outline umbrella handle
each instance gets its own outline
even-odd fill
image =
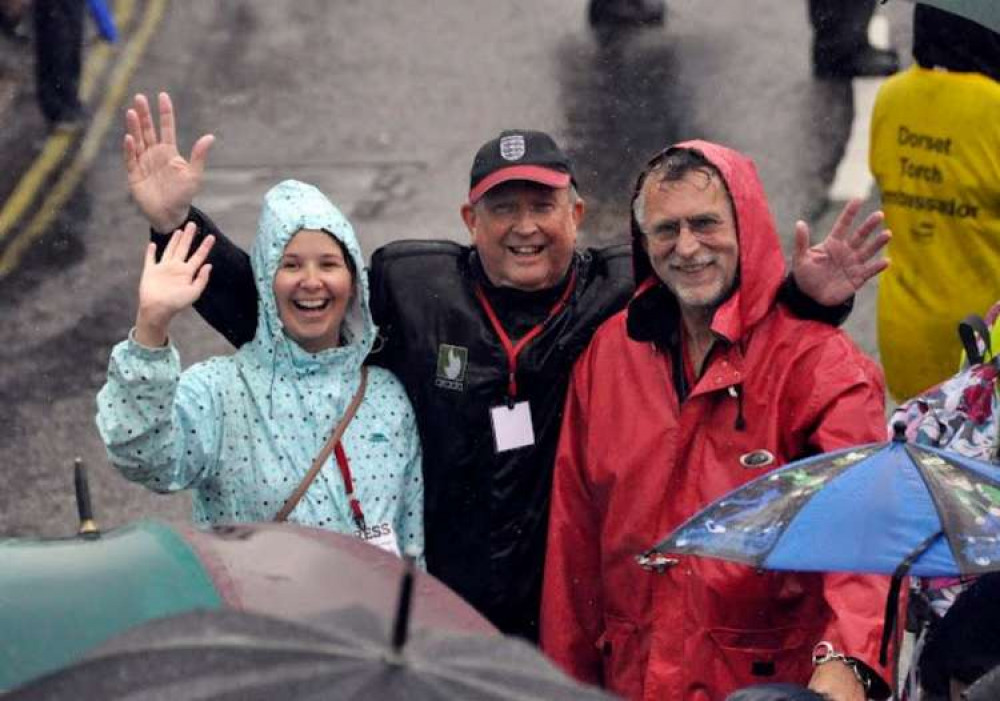
[[[899,574],[898,571],[892,577],[886,603],[883,630],[880,648],[879,661],[883,667],[887,664],[889,644],[893,636],[895,629],[899,603],[899,599],[901,584],[905,574]]]
[[[896,626],[899,597],[902,581],[916,560],[926,552],[937,539],[943,536],[943,531],[939,531],[921,542],[897,567],[893,574],[887,598],[882,637],[879,656],[879,663],[885,667],[888,659],[888,647]]]
[[[92,505],[86,468],[81,458],[74,459],[74,484],[78,515],[79,519],[78,536],[87,539],[95,539],[100,537],[100,531],[93,517]]]
[[[391,645],[393,653],[399,654],[407,641],[415,571],[415,558],[409,554],[403,557],[404,563],[404,571],[401,583],[396,615],[394,621]]]

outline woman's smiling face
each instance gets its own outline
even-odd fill
[[[339,345],[341,325],[354,292],[354,279],[346,249],[331,235],[323,231],[302,229],[289,241],[280,259],[273,283],[278,313],[286,334],[307,351],[314,353]]]

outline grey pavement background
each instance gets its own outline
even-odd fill
[[[606,244],[626,239],[628,194],[637,168],[649,154],[678,139],[700,137],[723,141],[756,157],[787,247],[796,217],[812,219],[820,236],[832,221],[826,193],[853,119],[850,83],[816,81],[811,77],[805,1],[771,0],[670,0],[667,26],[633,34],[623,41],[599,42],[585,24],[586,0],[429,0],[417,4],[387,0],[217,0],[201,2],[172,2],[130,86],[130,92],[171,91],[178,111],[183,153],[200,133],[217,134],[199,204],[237,241],[248,246],[262,195],[277,180],[291,176],[316,183],[348,212],[367,251],[399,237],[467,239],[458,216],[474,151],[503,127],[520,126],[549,130],[573,154],[589,212],[580,244]],[[120,156],[120,129],[108,135],[79,192],[16,274],[0,283],[0,307],[5,329],[0,365],[0,535],[64,535],[76,529],[70,466],[78,454],[90,465],[97,513],[106,528],[146,515],[181,521],[189,516],[186,496],[157,497],[124,481],[108,466],[93,423],[94,397],[103,380],[108,353],[131,325],[146,227],[128,198]],[[32,100],[30,61],[22,48],[0,47],[0,156],[9,167],[0,176],[0,195],[6,195],[45,137]],[[230,349],[191,313],[172,330],[186,364]],[[848,328],[868,351],[875,349],[870,289],[862,295]],[[887,5],[896,46],[908,51],[907,2]]]

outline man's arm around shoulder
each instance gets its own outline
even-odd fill
[[[248,254],[226,237],[209,217],[195,207],[191,207],[186,221],[193,222],[197,228],[193,248],[197,248],[204,236],[213,235],[216,240],[207,260],[212,266],[212,273],[205,291],[194,305],[195,310],[217,331],[237,348],[254,338],[256,330],[257,304],[257,292]],[[157,257],[161,253],[170,237],[170,233],[161,233],[150,229],[151,239],[157,246]]]

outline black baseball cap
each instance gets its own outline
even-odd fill
[[[501,183],[513,180],[523,180],[535,182],[555,188],[562,188],[575,183],[569,159],[548,134],[538,131],[513,129],[504,131],[481,147],[475,156],[470,174],[469,202],[474,204],[488,191]]]

